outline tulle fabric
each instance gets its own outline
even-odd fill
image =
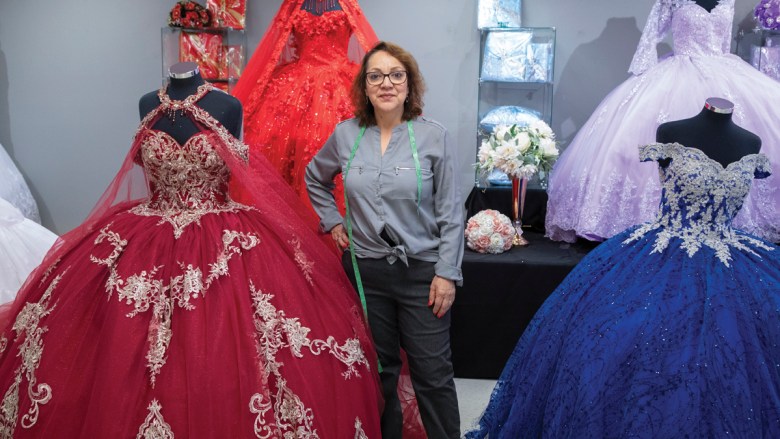
[[[467,438],[646,438],[651,439],[732,437],[748,439],[780,437],[780,347],[775,341],[780,334],[780,248],[731,227],[732,221],[750,190],[753,179],[765,179],[772,170],[765,155],[750,154],[725,167],[697,149],[675,144],[652,144],[641,147],[641,160],[664,160],[670,164],[659,168],[663,189],[661,207],[655,221],[628,229],[593,249],[544,303],[521,337],[497,383],[488,406],[476,429],[468,433]]]
[[[13,300],[19,288],[32,270],[39,265],[47,251],[57,239],[57,235],[31,220],[24,217],[21,211],[0,197],[0,304],[9,302]]]
[[[1,144],[0,147],[0,198],[5,200],[21,211],[24,216],[38,223],[41,221],[37,205],[24,178],[15,164]]]
[[[283,3],[241,77],[233,93],[244,104],[244,139],[249,146],[252,154],[262,153],[293,188],[305,205],[310,206],[303,178],[306,166],[328,138],[338,122],[352,117],[353,111],[349,95],[351,85],[363,55],[378,39],[355,0],[339,0],[341,10],[330,11],[317,16],[302,9],[302,0],[288,0]],[[343,194],[341,179],[336,178],[337,194]],[[337,201],[343,212],[343,199],[340,195]]]
[[[770,251],[753,249],[758,253],[732,252],[732,269],[725,268],[712,249],[704,248],[691,258],[677,239],[662,253],[653,252],[657,233],[648,234],[641,241],[625,246],[621,243],[634,231],[630,229],[599,245],[579,264],[540,309],[521,338],[500,377],[478,429],[467,434],[466,438],[636,438],[729,437],[749,439],[780,437],[780,376],[777,365],[780,349],[775,342],[780,335],[776,312],[780,307],[780,265],[776,247]]]
[[[15,437],[133,437],[157,429],[190,438],[245,437],[280,434],[269,422],[279,413],[302,434],[313,429],[322,437],[379,437],[380,390],[376,373],[376,358],[358,300],[337,260],[315,233],[317,222],[262,157],[249,169],[241,154],[245,147],[217,122],[201,113],[189,113],[231,172],[229,196],[249,207],[204,215],[174,238],[174,227],[157,216],[138,215],[129,211],[152,195],[138,156],[149,129],[163,115],[162,106],[145,117],[121,169],[83,225],[64,235],[29,278],[11,306],[2,310],[7,324],[0,340],[0,391],[6,403],[18,395],[18,418],[6,411],[0,419],[0,433]],[[171,289],[157,295],[148,294],[154,283],[143,279],[171,279]],[[194,268],[213,281],[201,294],[190,294],[198,289]],[[168,329],[171,337],[166,350],[158,349]],[[174,299],[173,279],[179,279],[178,301]],[[368,361],[359,363],[358,347]],[[277,416],[276,427],[285,430]]]
[[[652,220],[656,215],[660,197],[656,166],[651,163],[640,163],[636,158],[636,146],[654,142],[657,127],[662,123],[692,117],[700,111],[708,97],[723,97],[735,103],[734,122],[762,138],[761,152],[768,156],[775,169],[780,169],[780,127],[776,122],[780,117],[775,101],[780,97],[780,84],[750,66],[734,55],[723,53],[722,33],[730,34],[734,2],[723,0],[710,14],[693,2],[686,1],[669,13],[666,24],[659,30],[653,28],[654,23],[649,20],[643,40],[652,33],[649,44],[671,28],[674,33],[676,54],[655,65],[646,66],[644,73],[630,78],[610,93],[601,103],[557,161],[549,180],[546,232],[551,239],[572,242],[578,237],[600,242],[633,225]],[[772,242],[780,242],[780,176],[755,182],[742,210],[734,222],[734,226]],[[645,45],[641,44],[632,68],[648,63],[638,61]],[[665,1],[659,1],[655,7],[660,8]]]

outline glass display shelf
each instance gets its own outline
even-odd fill
[[[480,62],[476,139],[478,148],[496,125],[527,124],[534,120],[540,119],[551,125],[553,102],[553,89],[556,29],[552,27],[517,27],[515,28],[489,28],[481,29]],[[488,176],[478,168],[475,173],[475,185],[479,187],[503,186],[509,183],[499,173]],[[529,187],[545,189],[547,183],[533,178],[529,183]]]
[[[206,28],[198,29],[171,27],[162,27],[161,32],[162,62],[162,80],[164,84],[167,80],[169,67],[174,64],[187,61],[196,62],[204,79],[210,82],[220,89],[231,92],[244,68],[246,60],[246,38],[245,31],[229,28]]]
[[[747,32],[743,30],[738,33],[737,38],[736,54],[741,58],[762,72],[776,80],[780,80],[780,30],[772,30],[757,28]]]

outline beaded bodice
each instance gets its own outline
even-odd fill
[[[753,154],[745,156],[724,168],[720,163],[710,158],[700,150],[673,143],[669,144],[651,144],[640,148],[640,158],[644,161],[671,159],[668,167],[658,167],[662,188],[659,215],[655,221],[639,227],[626,242],[634,241],[653,230],[657,231],[655,251],[661,252],[668,246],[671,239],[676,238],[683,240],[682,245],[691,256],[704,246],[714,249],[719,259],[727,266],[730,259],[730,247],[750,251],[748,245],[769,248],[760,241],[731,229],[731,222],[740,210],[754,178],[766,178],[770,172],[769,158],[762,154]]]
[[[161,104],[143,119],[137,135],[139,146],[137,160],[142,164],[149,184],[150,196],[145,202],[132,209],[133,213],[144,216],[156,216],[161,218],[160,223],[168,223],[172,225],[175,237],[180,237],[183,231],[189,224],[198,223],[202,215],[247,208],[230,200],[228,193],[230,170],[217,146],[224,145],[222,154],[230,153],[245,161],[247,157],[247,146],[226,131],[225,127],[195,103],[214,88],[206,82],[192,95],[181,101],[169,99],[163,88],[158,94]],[[150,128],[162,112],[177,117],[189,117],[201,127],[200,131],[180,145],[169,133]]]
[[[733,0],[721,0],[716,7],[709,11],[700,6],[693,1],[688,0],[683,2],[672,14],[671,29],[673,37],[675,55],[697,56],[718,55],[730,52],[731,30],[734,11]]]
[[[168,133],[149,129],[144,135],[140,154],[151,189],[151,197],[147,204],[149,208],[161,210],[179,210],[213,208],[225,203],[229,170],[212,146],[212,134],[207,132],[198,133],[180,145]]]
[[[346,13],[341,10],[328,11],[319,16],[310,13],[300,8],[293,18],[293,31],[299,61],[318,64],[327,64],[336,61],[347,60],[348,47],[352,31]]]
[[[632,74],[639,75],[658,64],[657,46],[669,31],[673,32],[674,54],[678,56],[708,56],[729,54],[730,50],[731,29],[734,13],[734,0],[719,0],[718,4],[709,12],[693,0],[656,0],[650,13],[629,70]]]

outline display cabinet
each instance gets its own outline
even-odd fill
[[[550,124],[552,115],[555,41],[556,30],[551,27],[533,28],[490,28],[481,30],[480,76],[479,74],[477,141],[478,148],[496,125],[527,124],[534,120],[540,119]],[[496,171],[488,176],[478,170],[476,174],[476,185],[480,187],[495,185],[512,184],[504,175]],[[530,182],[534,185],[543,186],[545,182]]]
[[[517,28],[521,27],[521,0],[478,0],[477,22],[477,26],[479,30],[494,28]]]
[[[749,32],[739,31],[737,38],[737,55],[760,71],[766,74],[776,80],[780,80],[780,31],[757,28]]]
[[[189,61],[198,63],[202,77],[221,89],[230,93],[243,70],[246,59],[246,36],[244,31],[230,28],[215,28],[193,29],[173,27],[163,27],[161,31],[162,55],[162,72],[163,84],[167,80],[169,67],[175,63]]]

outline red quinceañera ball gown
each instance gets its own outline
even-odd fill
[[[222,93],[205,84],[184,101],[171,101],[162,89],[159,94],[161,105],[144,118],[123,167],[85,223],[63,237],[28,279],[10,309],[0,340],[0,438],[267,438],[271,437],[378,438],[381,397],[376,374],[377,361],[357,298],[333,253],[315,234],[316,221],[305,224],[305,210],[271,168],[261,163],[250,170],[246,164],[246,147],[197,104],[206,93]],[[181,145],[166,133],[151,127],[173,107],[197,124],[200,131]],[[238,203],[228,188],[248,185],[253,188]]]
[[[233,93],[244,105],[244,141],[249,145],[251,155],[261,151],[308,207],[309,202],[303,177],[305,168],[333,131],[336,124],[353,116],[350,89],[363,55],[378,39],[355,0],[339,0],[340,9],[330,10],[317,15],[302,8],[303,0],[285,0],[238,82]],[[340,207],[343,212],[343,187],[339,175],[335,180]]]

